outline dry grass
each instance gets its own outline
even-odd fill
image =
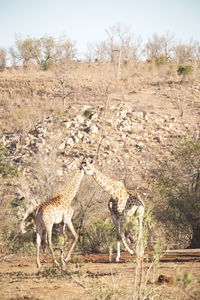
[[[0,129],[1,133],[5,132],[18,131],[23,132],[32,127],[34,123],[48,115],[59,115],[69,106],[78,106],[89,105],[93,106],[100,105],[104,105],[108,96],[109,100],[126,101],[128,95],[135,93],[154,93],[157,88],[158,95],[161,89],[165,90],[166,97],[175,99],[187,95],[191,98],[192,92],[187,84],[181,84],[181,93],[180,86],[175,83],[181,82],[176,73],[177,67],[173,65],[169,66],[156,67],[151,64],[142,63],[125,65],[121,67],[121,80],[117,80],[116,73],[116,66],[108,63],[102,64],[98,63],[88,64],[79,62],[66,67],[60,68],[50,71],[40,71],[33,69],[13,69],[0,74],[0,109],[1,125]],[[59,78],[64,78],[67,86],[73,91],[66,100],[66,105],[63,106],[62,95],[62,87],[59,82]],[[198,78],[198,70],[196,70],[191,84],[197,85],[195,78]],[[178,106],[184,106],[181,98],[181,104]],[[194,102],[199,99],[193,99]],[[170,82],[171,88],[168,87]],[[173,91],[173,96],[170,92]]]

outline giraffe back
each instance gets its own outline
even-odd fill
[[[57,194],[56,196],[49,200],[40,204],[36,210],[35,217],[37,219],[41,219],[42,223],[49,224],[58,224],[61,222],[65,222],[67,218],[71,218],[73,214],[73,210],[68,203],[62,201],[61,197]]]

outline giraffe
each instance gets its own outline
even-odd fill
[[[138,194],[131,190],[128,190],[122,182],[114,180],[108,177],[103,174],[97,169],[95,167],[92,160],[91,161],[85,160],[82,164],[86,174],[93,176],[96,181],[111,197],[108,203],[108,207],[110,211],[112,219],[114,223],[115,227],[117,242],[117,251],[116,262],[118,262],[120,257],[120,241],[122,241],[125,247],[130,254],[133,254],[133,250],[127,244],[123,230],[123,224],[130,219],[130,217],[137,214],[139,223],[139,230],[136,248],[136,253],[140,258],[144,252],[143,246],[142,235],[142,231],[144,211],[144,202],[140,199]]]
[[[64,234],[66,224],[72,234],[74,240],[65,260],[63,258],[63,248],[61,254],[61,262],[63,265],[68,261],[75,246],[78,240],[78,236],[75,231],[71,220],[73,215],[73,210],[70,205],[76,194],[80,185],[82,179],[84,175],[84,171],[82,165],[77,171],[74,176],[66,187],[61,191],[57,192],[53,198],[39,205],[36,209],[35,215],[36,235],[36,259],[37,267],[39,268],[41,267],[39,255],[40,248],[43,232],[45,232],[47,238],[47,242],[52,255],[52,259],[55,265],[58,265],[55,256],[52,246],[52,240],[51,242],[52,234],[52,228],[54,224],[59,224],[63,225],[60,228],[61,234]]]

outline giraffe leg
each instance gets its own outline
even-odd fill
[[[129,253],[129,254],[133,255],[134,251],[128,246],[124,233],[124,231],[121,232],[121,237],[123,244],[125,248]]]
[[[64,240],[65,228],[65,224],[61,224],[63,225],[60,225],[60,234],[62,234],[63,238],[62,236],[62,240],[61,255],[60,259],[61,257],[61,263],[64,267],[65,263],[64,258],[63,259],[64,249],[63,251],[64,245]]]
[[[112,213],[112,217],[115,227],[117,242],[117,255],[115,261],[118,262],[120,257],[120,242],[121,238],[120,231],[120,225],[118,217],[113,214]]]
[[[122,238],[122,241],[124,245],[124,246],[128,252],[132,255],[133,255],[134,251],[129,247],[126,241],[126,240],[123,230],[121,234]],[[135,215],[135,214],[138,209],[138,208],[137,206],[133,206],[131,210],[128,211],[127,216],[128,219],[134,215]]]
[[[128,252],[129,252],[132,256],[134,252],[128,245],[125,238],[124,233],[122,233],[122,241],[124,245],[124,246]]]
[[[36,240],[36,259],[37,267],[39,268],[41,267],[39,255],[41,242],[43,233],[43,228],[39,227],[38,229],[37,227]]]
[[[69,261],[71,254],[78,240],[78,236],[74,229],[73,224],[72,225],[71,219],[68,219],[66,224],[69,229],[71,232],[73,236],[74,240],[69,251],[65,260],[65,262]]]
[[[125,248],[131,255],[133,254],[133,250],[131,249],[130,248],[127,243],[126,240],[124,233],[124,229],[123,226],[126,221],[126,217],[122,216],[120,216],[120,231],[121,239]]]
[[[46,231],[44,232],[43,233],[42,239],[41,243],[42,249],[44,253],[46,252],[47,240],[47,235]]]
[[[57,266],[59,265],[57,261],[56,262],[55,254],[53,250],[51,238],[52,234],[52,226],[53,228],[52,224],[49,228],[48,227],[46,231],[47,233],[47,240],[49,248],[51,252],[53,263]]]
[[[144,207],[142,206],[138,207],[138,212],[137,210],[139,222],[139,230],[137,242],[136,251],[137,255],[140,257],[144,254],[143,237],[143,232],[142,234],[143,226],[144,209],[144,208]]]
[[[118,262],[120,258],[120,240],[117,240],[117,255],[115,261]]]

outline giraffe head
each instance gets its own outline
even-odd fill
[[[76,158],[68,164],[67,163],[67,167],[69,171],[74,171],[72,170],[78,169],[83,170],[83,168],[84,170],[83,165],[86,161],[85,157],[84,156],[80,156],[82,157]]]
[[[81,164],[82,169],[84,170],[85,174],[89,175],[93,175],[94,171],[94,169],[93,160],[91,159],[84,159]]]

